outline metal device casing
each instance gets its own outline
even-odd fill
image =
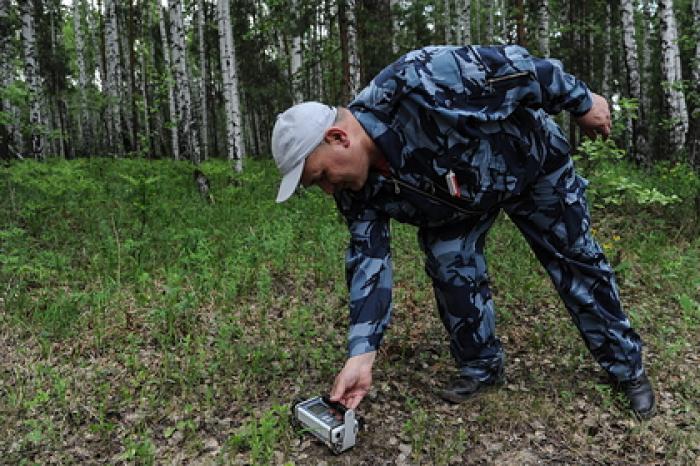
[[[315,436],[323,442],[337,454],[338,454],[354,446],[359,425],[355,417],[354,411],[349,409],[345,411],[343,421],[337,419],[330,406],[323,401],[322,397],[314,397],[299,403],[294,406],[294,416],[301,425],[306,428]]]

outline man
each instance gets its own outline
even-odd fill
[[[584,194],[587,181],[575,174],[566,139],[549,114],[569,110],[586,135],[607,137],[611,126],[608,105],[603,98],[590,92],[584,83],[564,72],[559,61],[534,58],[519,46],[475,47],[428,47],[408,53],[382,71],[345,110],[310,101],[293,107],[278,116],[272,136],[273,155],[283,176],[277,202],[288,199],[300,183],[306,186],[317,185],[334,196],[352,234],[346,257],[347,281],[350,293],[349,358],[334,382],[330,398],[354,409],[370,389],[373,363],[391,312],[392,268],[389,245],[389,218],[416,225],[428,275],[432,280],[440,317],[450,335],[450,348],[460,374],[440,395],[448,401],[459,402],[480,391],[503,382],[503,346],[495,334],[495,314],[484,257],[485,236],[500,210],[504,210],[518,227],[549,274],[592,355],[626,395],[635,414],[642,419],[654,415],[655,396],[642,364],[641,342],[621,308],[614,273],[590,232],[590,218]]]

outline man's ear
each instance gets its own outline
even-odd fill
[[[346,147],[349,145],[349,140],[347,132],[341,128],[336,126],[334,126],[328,129],[327,129],[324,135],[324,141],[329,144],[340,144]]]

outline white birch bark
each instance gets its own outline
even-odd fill
[[[486,0],[485,5],[487,12],[488,16],[487,23],[487,27],[485,41],[486,44],[490,45],[493,43],[494,31],[494,0]]]
[[[116,156],[123,153],[123,141],[120,105],[121,97],[121,79],[122,74],[119,50],[119,39],[115,0],[105,0],[105,37],[106,59],[106,80],[105,87],[107,92],[108,104],[107,116],[108,138],[110,146]]]
[[[295,30],[291,43],[290,57],[291,61],[291,74],[292,94],[294,97],[294,103],[299,103],[303,101],[302,80],[301,72],[302,68],[302,38]],[[293,2],[293,8],[295,17],[299,7],[298,2],[295,0]]]
[[[500,0],[501,8],[500,7],[501,14],[502,41],[504,43],[509,43],[509,31],[508,4],[507,0]],[[568,115],[568,112],[562,112],[566,115]],[[566,10],[563,7],[562,10]]]
[[[445,44],[450,44],[452,40],[452,17],[451,13],[450,0],[444,0],[444,9],[445,31]]]
[[[32,147],[32,155],[38,159],[44,157],[43,151],[44,141],[42,134],[42,119],[41,104],[42,98],[40,77],[39,73],[36,46],[36,34],[33,14],[34,10],[34,0],[27,0],[20,3],[22,22],[22,29],[21,33],[24,52],[24,72],[29,92],[29,118]]]
[[[638,162],[646,161],[647,148],[645,138],[641,131],[641,127],[644,116],[644,110],[641,95],[640,69],[639,67],[637,45],[635,37],[634,9],[633,0],[621,0],[620,4],[624,53],[627,72],[627,79],[628,89],[630,96],[639,102],[638,117],[631,122],[632,136],[632,148],[633,156]]]
[[[481,11],[480,4],[479,0],[473,0],[471,6],[475,13],[474,18],[473,24],[474,28],[473,41],[477,44],[481,44]]]
[[[611,86],[610,86],[612,67],[612,45],[611,32],[612,28],[611,21],[611,7],[610,2],[606,2],[606,8],[605,23],[603,37],[603,49],[604,58],[601,82],[601,91],[602,95],[609,99],[611,96]]]
[[[45,103],[51,117],[47,126],[51,129],[52,152],[59,155],[65,159],[68,157],[65,141],[66,137],[66,130],[64,122],[65,111],[64,113],[65,104],[60,95],[56,95],[49,97],[48,94]],[[55,51],[58,43],[63,43],[62,32],[62,27],[63,23],[60,19],[60,5],[56,2],[52,2],[45,5],[48,11],[50,34],[51,39],[50,50]]]
[[[659,0],[659,10],[661,31],[661,46],[662,58],[661,62],[662,78],[665,82],[664,87],[664,97],[669,118],[671,119],[672,126],[669,135],[672,148],[677,151],[684,146],[688,127],[688,117],[685,97],[681,88],[682,74],[679,48],[678,43],[678,34],[672,0]]]
[[[643,12],[644,16],[643,27],[642,56],[641,79],[643,106],[645,111],[651,110],[651,102],[652,88],[654,84],[652,80],[653,65],[651,52],[654,45],[653,41],[654,39],[654,19],[653,6],[651,0],[643,0]]]
[[[548,0],[538,0],[538,27],[537,31],[538,39],[538,46],[541,56],[546,57],[550,57],[549,30],[549,21]]]
[[[230,11],[229,0],[218,0],[220,47],[222,72],[224,85],[224,96],[226,107],[228,154],[228,158],[234,166],[235,171],[241,172],[243,168],[243,160],[245,152],[242,136],[242,123],[238,85],[238,77],[232,26],[230,18]]]
[[[208,78],[207,67],[207,57],[204,31],[206,23],[206,17],[205,2],[202,0],[198,0],[198,32],[199,46],[200,68],[200,96],[201,108],[202,130],[202,153],[204,161],[208,159],[209,146],[208,127],[208,113],[209,111],[207,97],[207,82]]]
[[[134,100],[133,91],[131,83],[132,71],[128,33],[127,17],[123,12],[121,16],[118,13],[126,8],[125,2],[115,2],[115,9],[118,27],[117,31],[119,38],[121,64],[120,71],[121,93],[119,101],[119,109],[121,113],[122,122],[126,130],[126,134],[129,144],[129,149],[133,150],[136,146],[134,130],[135,121],[133,110]],[[120,5],[119,9],[116,5]],[[121,128],[122,132],[125,129]]]
[[[185,43],[185,36],[182,18],[182,4],[181,0],[169,0],[170,24],[172,55],[173,65],[175,76],[175,80],[178,92],[178,109],[181,120],[182,134],[187,144],[187,150],[190,160],[196,164],[200,164],[200,153],[197,127],[192,117],[192,101],[187,66]]]
[[[175,91],[173,84],[172,68],[171,64],[170,49],[168,38],[165,25],[165,13],[160,6],[157,7],[160,33],[163,46],[163,54],[166,67],[165,77],[167,81],[168,89],[169,112],[170,120],[169,124],[171,133],[171,141],[174,161],[180,159],[177,108],[177,103]]]
[[[356,0],[346,0],[346,14],[347,26],[348,46],[349,84],[350,98],[354,98],[359,93],[361,84],[361,74],[357,35],[356,8]]]
[[[399,17],[400,19],[401,2],[398,0],[390,0],[390,8],[392,24],[392,51],[394,55],[398,54],[400,49],[399,44],[398,38],[400,33],[400,24]]]
[[[696,169],[700,169],[700,104],[697,97],[691,110],[692,118],[689,127],[689,146],[689,159],[691,163]],[[691,74],[692,78],[691,89],[694,90],[696,96],[700,96],[700,4],[700,0],[693,0],[692,10],[693,12],[693,23],[695,26],[695,42],[696,44],[694,58],[691,68]],[[700,201],[696,200],[696,206],[700,206]]]
[[[692,8],[693,10],[693,23],[695,26],[695,45],[696,43],[694,61],[692,68],[693,81],[698,89],[698,95],[700,95],[700,0],[694,0]]]
[[[144,142],[144,146],[142,150],[145,156],[150,157],[152,153],[151,129],[150,114],[150,106],[148,96],[148,84],[150,72],[149,67],[149,50],[151,40],[140,45],[141,89],[141,94],[144,124],[143,135],[140,139]],[[150,0],[145,5],[141,33],[142,37],[149,37],[149,32],[151,24],[151,13],[152,9]]]
[[[13,33],[10,28],[10,0],[0,0],[0,28],[3,32],[0,35],[0,87],[5,88],[11,84],[14,77],[12,62],[14,55],[12,48],[11,39]],[[0,128],[0,159],[5,158],[10,158],[10,141],[13,140],[15,124],[9,123]],[[0,112],[4,112],[8,115],[13,115],[14,111],[9,101],[0,100]]]
[[[460,25],[461,37],[459,41],[461,45],[471,45],[472,41],[471,30],[471,0],[463,0],[461,4],[462,5],[460,15]]]
[[[83,0],[74,0],[73,7],[76,56],[78,71],[79,103],[79,116],[78,120],[79,142],[79,147],[84,151],[89,151],[88,145],[88,141],[92,141],[92,127],[89,115],[86,96],[86,91],[89,85],[89,81],[87,73],[85,54],[84,30],[82,24],[83,13],[86,6]]]

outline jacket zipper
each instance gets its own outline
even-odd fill
[[[393,177],[387,178],[394,184],[394,194],[400,194],[400,187],[404,188],[415,193],[420,194],[434,201],[450,207],[464,214],[471,215],[480,215],[484,212],[466,209],[454,203],[429,193]]]
[[[523,71],[503,76],[491,78],[486,79],[486,83],[490,85],[501,82],[528,76],[530,75],[530,71]]]

